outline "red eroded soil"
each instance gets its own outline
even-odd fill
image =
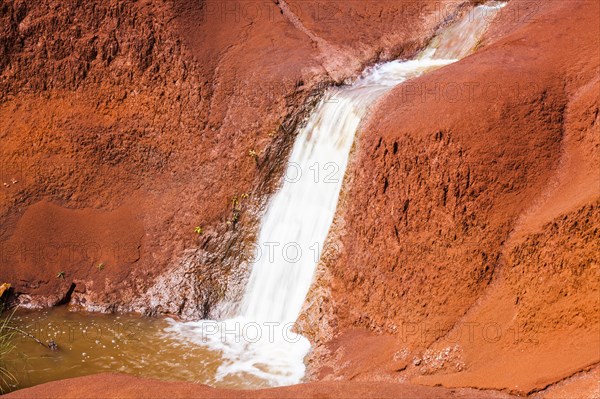
[[[0,193],[1,245],[0,280],[11,283],[13,298],[29,307],[50,306],[62,301],[94,310],[176,314],[188,318],[206,317],[223,298],[238,294],[247,274],[247,243],[252,243],[258,213],[279,180],[296,127],[327,85],[358,74],[366,65],[380,59],[410,55],[423,45],[457,3],[451,1],[441,14],[437,1],[423,2],[424,11],[404,10],[395,0],[368,4],[349,1],[329,2],[325,11],[305,2],[256,2],[256,8],[246,1],[209,2],[167,1],[103,1],[90,4],[74,1],[43,1],[36,4],[15,0],[0,5],[0,126],[2,171]],[[193,232],[198,225],[203,234]]]
[[[248,9],[248,2],[99,1],[92,7],[82,2],[45,0],[35,4],[14,0],[0,4],[0,158],[2,163],[0,189],[0,283],[11,283],[13,301],[35,308],[64,302],[94,310],[176,314],[184,318],[218,317],[221,300],[235,298],[246,280],[248,250],[264,202],[277,186],[296,129],[326,86],[345,81],[376,61],[413,55],[460,5],[459,1],[414,3],[394,1],[266,1],[259,11]],[[600,4],[597,0],[547,1],[510,0],[472,56],[395,88],[373,108],[356,141],[329,243],[333,244],[322,260],[298,328],[314,342],[307,385],[243,393],[247,397],[508,397],[513,394],[544,398],[599,398],[600,309]],[[166,383],[112,375],[99,375],[47,384],[14,393],[8,397],[110,397],[170,396],[178,397],[238,397],[240,392],[217,390],[192,384]]]
[[[396,88],[382,100],[362,130],[346,180],[346,189],[330,240],[342,249],[324,260],[304,316],[304,327],[320,344],[312,359],[316,379],[368,380],[378,378],[452,387],[469,386],[505,390],[522,394],[532,393],[596,365],[600,360],[600,298],[598,288],[600,252],[600,53],[600,4],[591,1],[563,2],[538,3],[530,21],[515,20],[515,10],[526,2],[510,2],[490,29],[481,49],[463,60]]]
[[[14,392],[5,397],[10,398],[53,397],[80,399],[98,397],[100,391],[103,398],[140,398],[157,397],[157,392],[161,392],[161,397],[184,398],[259,398],[263,399],[289,397],[315,398],[323,399],[330,398],[361,399],[367,397],[375,397],[383,399],[417,398],[430,399],[466,399],[479,398],[509,399],[514,397],[509,395],[470,389],[449,389],[401,384],[364,383],[360,384],[348,382],[326,382],[302,384],[288,387],[250,391],[213,389],[205,385],[186,383],[149,380],[115,374],[101,374],[92,376],[64,380]]]

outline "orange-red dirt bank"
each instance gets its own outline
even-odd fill
[[[222,301],[236,299],[247,275],[247,257],[265,201],[277,186],[295,131],[325,87],[356,76],[366,66],[382,60],[412,57],[447,19],[470,8],[470,2],[330,1],[326,19],[317,2],[293,0],[264,1],[264,10],[249,12],[245,1],[217,2],[156,1],[98,1],[93,6],[76,0],[31,2],[8,0],[0,3],[0,154],[2,162],[0,283],[11,282],[11,300],[24,306],[45,307],[62,303],[97,311],[134,311],[149,314],[176,314],[183,318],[218,317]],[[600,355],[599,281],[600,239],[600,4],[597,0],[510,1],[493,23],[473,56],[395,88],[375,106],[356,139],[340,202],[325,255],[297,327],[315,343],[308,361],[310,384],[243,394],[249,397],[497,397],[600,398],[598,382]],[[46,384],[14,393],[10,397],[109,397],[139,397],[163,392],[174,397],[232,397],[240,394],[192,384],[156,382],[115,375],[100,375]]]

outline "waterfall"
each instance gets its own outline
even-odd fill
[[[171,331],[222,353],[215,381],[239,378],[263,380],[265,385],[285,385],[299,382],[305,373],[303,359],[311,348],[307,339],[290,331],[300,312],[311,284],[322,249],[334,216],[350,151],[357,131],[370,106],[398,84],[454,62],[467,55],[474,49],[492,19],[504,3],[492,3],[475,7],[459,20],[446,28],[413,60],[388,62],[369,69],[352,85],[329,89],[310,116],[306,124],[299,132],[292,149],[284,182],[276,194],[271,198],[261,222],[256,255],[238,316],[224,321],[205,321],[186,323],[172,323]]]

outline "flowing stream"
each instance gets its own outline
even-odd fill
[[[17,389],[59,379],[112,371],[159,379],[189,381],[230,388],[252,388],[299,383],[305,374],[304,358],[310,350],[309,340],[292,330],[307,295],[335,213],[348,160],[355,136],[370,107],[397,85],[465,57],[475,49],[489,24],[504,4],[492,2],[472,9],[461,18],[443,29],[420,54],[411,60],[387,62],[369,69],[353,84],[328,90],[298,134],[291,152],[286,175],[280,189],[270,200],[260,226],[256,254],[241,303],[237,304],[238,313],[225,320],[218,321],[178,322],[171,319],[152,318],[135,315],[104,315],[70,311],[66,306],[41,311],[19,310],[13,317],[14,325],[45,342],[53,338],[60,349],[52,352],[28,337],[17,337],[14,351],[2,356],[0,363],[17,377],[18,383],[11,383],[8,388]]]
[[[310,341],[292,330],[305,300],[336,210],[343,179],[354,138],[370,108],[396,85],[454,62],[471,53],[503,3],[492,2],[472,9],[463,17],[443,29],[414,60],[387,62],[369,69],[352,85],[329,89],[298,134],[291,152],[286,175],[279,191],[271,198],[261,222],[255,258],[238,313],[223,321],[206,320],[186,323],[172,320],[131,315],[103,315],[69,311],[66,306],[40,311],[18,310],[13,319],[16,326],[43,341],[55,340],[61,350],[51,352],[28,337],[17,338],[14,350],[1,358],[0,362],[17,377],[18,382],[10,385],[11,390],[63,378],[113,371],[160,379],[192,381],[227,388],[252,388],[293,384],[301,381],[305,373],[304,359],[310,349]]]
[[[305,372],[304,358],[310,349],[309,340],[291,331],[300,312],[311,284],[319,257],[334,216],[349,155],[357,130],[372,105],[395,86],[425,73],[457,61],[473,51],[493,18],[504,3],[491,3],[474,8],[459,20],[442,30],[414,60],[387,62],[367,70],[354,84],[328,90],[296,138],[288,164],[285,180],[277,193],[273,196],[261,221],[257,252],[238,315],[224,321],[206,321],[182,323],[172,321],[167,331],[180,337],[221,352],[223,362],[217,371],[216,380],[221,381],[240,376],[261,381],[266,385],[285,385],[300,382]]]

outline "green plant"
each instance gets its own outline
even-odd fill
[[[65,272],[63,271],[59,271],[61,272],[58,272],[56,276],[57,278],[61,278],[64,279],[65,277]]]
[[[101,271],[102,269],[103,271],[105,266],[103,262],[102,262],[97,265],[97,269]]]
[[[9,371],[4,362],[7,356],[15,347],[13,343],[13,339],[16,334],[18,334],[31,339],[42,346],[53,351],[59,350],[58,346],[54,340],[50,340],[47,345],[33,335],[13,325],[12,321],[16,308],[15,308],[11,313],[0,319],[0,395],[3,394],[17,386],[18,381],[14,374]],[[0,296],[0,317],[4,312],[4,302],[1,301],[1,294]]]
[[[7,369],[3,363],[3,361],[8,353],[13,350],[14,346],[12,342],[15,332],[9,325],[14,312],[0,320],[0,393],[4,393],[13,385],[17,383],[16,377]],[[2,308],[0,308],[0,315],[2,312]]]
[[[255,159],[256,160],[257,160],[259,156],[257,152],[255,150],[251,149],[249,151],[249,156]]]
[[[227,221],[227,225],[236,225],[240,218],[242,209],[241,207],[242,201],[248,198],[250,194],[244,193],[239,196],[235,194],[232,198],[232,215]]]
[[[202,235],[203,233],[203,228],[201,226],[197,226],[194,228],[194,232],[199,235]]]

